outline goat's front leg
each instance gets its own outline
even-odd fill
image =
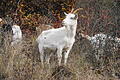
[[[49,63],[50,59],[50,58],[53,54],[52,50],[50,53],[50,55],[47,55],[47,60],[46,58],[47,64],[51,64]]]
[[[59,63],[58,61],[60,67],[61,64],[62,54],[62,48],[58,48],[57,52],[58,58]]]
[[[68,57],[68,56],[73,45],[71,45],[64,54],[64,65],[66,65]]]

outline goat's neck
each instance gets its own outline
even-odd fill
[[[76,34],[76,31],[77,25],[73,25],[75,26],[72,25],[70,26],[66,26],[67,28],[67,36],[70,38],[74,38]]]

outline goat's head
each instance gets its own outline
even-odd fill
[[[72,9],[70,13],[66,14],[68,13],[64,13],[66,17],[65,18],[62,22],[62,24],[66,26],[70,26],[77,25],[78,14],[77,13],[78,11],[83,9],[84,8],[80,8],[75,10]]]
[[[15,33],[17,31],[21,31],[20,27],[17,25],[13,25],[12,28],[13,33]]]
[[[18,25],[14,25],[13,24],[12,29],[19,30],[20,30],[20,27]]]

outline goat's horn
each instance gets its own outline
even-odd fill
[[[71,13],[73,13],[74,9],[75,8],[72,8]]]
[[[74,11],[72,12],[75,13],[79,11],[79,10],[83,10],[83,8],[79,8]]]

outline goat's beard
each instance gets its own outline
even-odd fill
[[[66,26],[64,27],[68,26],[62,23],[61,26]]]

